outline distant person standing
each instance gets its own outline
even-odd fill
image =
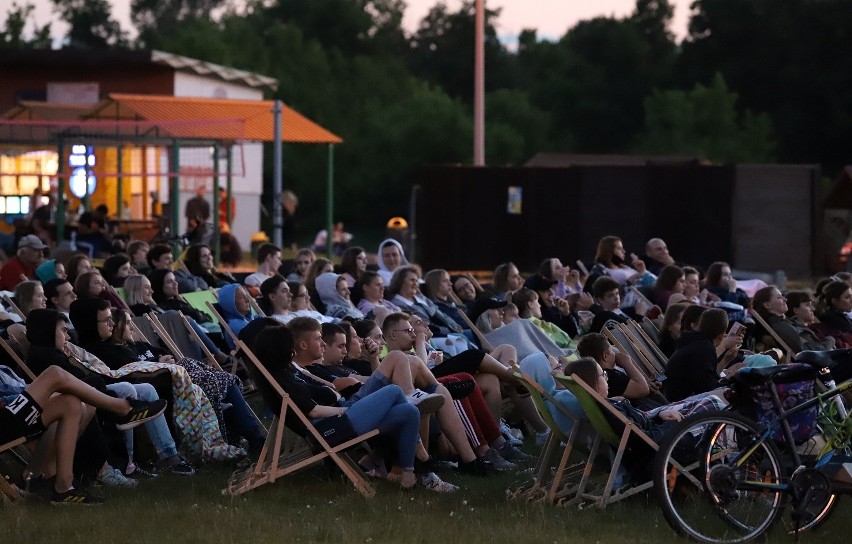
[[[282,217],[282,246],[291,248],[292,252],[296,252],[298,247],[296,241],[296,225],[294,216],[299,203],[298,198],[291,190],[284,190],[281,195]]]
[[[188,225],[188,229],[192,230],[202,223],[209,221],[211,213],[211,208],[209,203],[206,199],[206,184],[202,184],[197,187],[196,191],[196,195],[187,201],[185,209],[185,215]]]

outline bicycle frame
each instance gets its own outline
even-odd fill
[[[788,420],[789,417],[819,404],[818,421],[821,425],[828,425],[833,428],[823,430],[823,434],[828,434],[832,437],[841,436],[845,443],[838,443],[834,440],[828,441],[813,468],[819,468],[827,464],[832,458],[834,451],[847,447],[852,443],[852,434],[839,432],[839,426],[849,427],[852,422],[849,418],[837,422],[826,412],[829,400],[847,391],[852,389],[852,381],[847,381],[824,392],[816,394],[813,398],[799,404],[788,410],[784,410],[774,383],[770,381],[768,384],[774,406],[778,415],[766,428],[755,443],[731,463],[740,468],[765,440],[769,440],[779,424],[782,429],[786,445],[796,467],[803,467]],[[789,487],[788,483],[772,483],[746,480],[740,483],[743,489],[762,490],[777,490],[786,491]]]

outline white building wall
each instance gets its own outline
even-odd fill
[[[233,235],[237,238],[244,250],[249,250],[251,236],[260,229],[260,200],[262,189],[263,148],[261,143],[246,143],[233,147],[233,164],[232,193],[236,202],[236,216],[231,226]],[[174,84],[174,97],[194,97],[263,100],[263,91],[242,85],[196,75],[176,72]],[[186,231],[186,220],[183,213],[186,201],[194,195],[197,184],[204,181],[208,187],[207,197],[212,206],[212,179],[201,180],[189,178],[181,181],[181,232]],[[189,166],[204,163],[209,165],[210,161],[200,154],[204,150],[188,149],[181,153],[181,163]],[[220,186],[225,186],[226,180],[224,173],[226,169],[226,161],[221,159],[220,170],[223,174],[219,182]],[[212,210],[214,221],[216,216],[216,210]]]

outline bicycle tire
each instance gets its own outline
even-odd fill
[[[772,527],[783,510],[785,495],[782,490],[769,487],[757,491],[754,486],[782,484],[783,471],[776,445],[770,440],[757,443],[761,433],[757,424],[742,415],[728,411],[711,411],[690,417],[679,423],[666,437],[655,456],[653,468],[654,494],[667,522],[677,533],[699,542],[732,544],[748,542],[759,537]],[[744,452],[748,452],[741,465],[729,463]]]

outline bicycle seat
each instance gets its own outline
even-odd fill
[[[825,351],[803,351],[794,356],[794,361],[808,364],[820,368],[832,368],[835,364],[839,360],[852,358],[852,349],[836,349]]]
[[[786,383],[806,380],[815,378],[819,367],[806,363],[797,363],[799,362],[768,367],[756,368],[744,368],[731,377],[731,381],[739,382],[748,385],[758,385],[766,383],[770,381],[777,383]]]

